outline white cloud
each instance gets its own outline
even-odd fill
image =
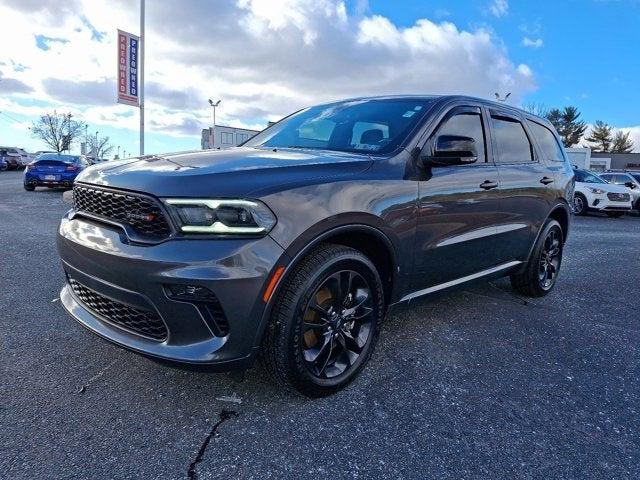
[[[508,0],[493,0],[489,8],[491,14],[496,17],[500,17],[504,16],[508,14],[509,7]]]
[[[352,96],[403,93],[462,93],[490,98],[494,91],[510,91],[515,102],[536,88],[533,71],[526,65],[512,63],[501,41],[486,29],[461,30],[452,23],[422,19],[407,27],[400,27],[384,16],[372,14],[366,1],[360,1],[352,14],[341,0],[219,0],[214,7],[206,0],[175,1],[159,0],[147,3],[146,98],[148,129],[172,135],[199,135],[199,128],[211,124],[207,98],[222,98],[217,114],[218,122],[239,125],[263,125],[306,105]],[[1,78],[12,78],[18,91],[0,98],[0,110],[33,115],[58,107],[95,124],[137,129],[137,114],[133,108],[115,104],[115,34],[117,28],[138,33],[137,11],[125,0],[77,0],[74,8],[56,10],[55,21],[52,16],[56,1],[17,0],[0,5],[4,36],[13,40],[4,47],[0,65]],[[36,46],[35,35],[69,40],[65,42],[49,42],[49,50],[43,51]],[[20,97],[37,101],[31,106],[19,105]],[[507,2],[495,2],[506,14]]]
[[[534,39],[528,38],[530,37],[525,36],[522,41],[523,46],[533,48],[539,48],[543,46],[543,40],[540,38]]]

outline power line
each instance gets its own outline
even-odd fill
[[[15,118],[1,111],[0,110],[0,115],[2,115],[13,121],[18,123],[22,123],[22,121]]]

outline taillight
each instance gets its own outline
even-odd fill
[[[66,167],[66,171],[76,171],[78,168],[77,167],[73,165],[70,165]]]

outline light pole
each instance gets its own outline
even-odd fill
[[[120,158],[120,148],[122,147],[118,146],[117,147],[117,156],[119,160]]]
[[[96,131],[95,134],[95,146],[94,155],[97,160],[98,156],[98,131]]]
[[[217,102],[214,103],[211,99],[207,100],[212,108],[213,114],[213,125],[212,130],[213,144],[209,146],[211,147],[209,148],[213,148],[215,144],[215,137],[216,117],[216,106],[217,108],[220,104],[221,102],[220,98]]]

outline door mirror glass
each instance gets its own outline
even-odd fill
[[[439,166],[462,165],[468,164],[476,162],[478,158],[476,144],[474,139],[470,137],[454,135],[441,135],[436,138],[433,155],[423,157],[423,162],[427,163],[433,166]]]

